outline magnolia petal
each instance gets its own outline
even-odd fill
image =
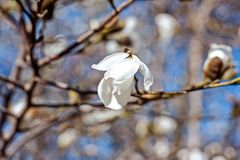
[[[119,103],[122,107],[126,106],[128,102],[131,95],[131,87],[127,89],[123,92],[121,93],[123,94],[118,94],[116,93],[114,94],[116,97]]]
[[[137,63],[139,63],[139,66],[141,64],[141,60],[135,55],[132,55],[132,59]]]
[[[228,54],[221,50],[214,50],[210,52],[208,58],[209,59],[211,60],[212,59],[216,57],[217,57],[222,60],[222,61],[225,67],[225,64],[226,66],[229,60],[230,60],[230,56]]]
[[[113,80],[113,85],[115,89],[116,86],[116,90],[115,91],[119,94],[123,93],[123,92],[129,88],[131,88],[133,82],[134,76],[133,76],[128,79],[121,81],[117,81]]]
[[[111,101],[112,97],[112,79],[105,79],[103,78],[100,82],[98,86],[98,90],[97,88],[98,94],[99,96],[101,101],[102,101],[105,106],[109,105]]]
[[[134,61],[131,57],[127,58],[123,61],[113,66],[105,73],[104,77],[107,79],[111,77],[111,78],[115,79],[116,83],[118,81],[123,81],[130,78],[131,76],[132,78],[135,73],[136,73],[139,68],[139,66],[140,64],[135,61]]]
[[[109,104],[110,105],[105,105],[106,107],[114,110],[120,110],[122,107],[118,102],[115,96],[116,95],[112,95],[111,100]]]
[[[144,63],[140,62],[141,63],[140,66],[140,72],[143,74],[144,78],[144,89],[147,91],[151,90],[150,89],[150,87],[153,83],[153,76],[150,70],[149,69]]]
[[[101,61],[97,64],[93,64],[92,67],[94,69],[102,71],[106,71],[110,69],[113,66],[118,63],[122,61],[127,57],[129,56],[129,54],[122,52],[119,52],[115,53],[106,57]]]
[[[114,110],[118,110],[125,106],[126,106],[131,95],[131,88],[129,88],[126,90],[121,94],[116,93],[112,95],[112,98],[110,104],[106,106],[106,107],[110,108]]]

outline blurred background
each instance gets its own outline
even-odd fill
[[[234,85],[225,87],[192,92],[185,95],[175,97],[171,99],[154,101],[143,105],[127,105],[123,110],[115,111],[85,104],[80,106],[81,115],[76,118],[61,123],[50,128],[27,143],[14,155],[13,159],[61,159],[106,160],[110,159],[123,160],[141,160],[148,159],[153,160],[157,159],[164,160],[229,160],[240,159],[239,151],[240,147],[240,126],[239,121],[240,109],[240,86]],[[154,84],[151,90],[160,91],[177,91],[203,80],[203,64],[207,56],[210,44],[214,43],[232,46],[235,69],[239,72],[240,52],[240,0],[136,0],[115,19],[119,29],[99,33],[92,37],[84,51],[80,46],[71,53],[41,70],[41,76],[49,80],[63,82],[73,87],[78,87],[84,90],[95,90],[103,74],[92,69],[91,65],[97,63],[106,56],[120,50],[126,46],[132,47],[143,62],[150,68],[154,76]],[[60,52],[85,32],[97,26],[113,9],[107,0],[58,0],[48,12],[49,16],[37,23],[37,28],[44,36],[42,42],[35,46],[36,57],[40,59]],[[22,39],[18,29],[14,28],[4,16],[0,14],[0,75],[9,76],[16,63],[16,59],[22,48]],[[38,86],[33,98],[35,102],[44,103],[87,101],[94,102],[99,102],[97,95],[83,97],[79,97],[73,93],[50,87]],[[48,107],[32,109],[26,114],[23,126],[32,126],[54,114],[58,114],[74,108],[60,107],[48,108]],[[0,0],[0,6],[8,13],[19,19],[19,8],[14,0],[7,1]],[[18,115],[24,102],[24,94],[16,89],[12,103],[12,111]],[[32,72],[27,66],[22,73],[21,82],[25,81]],[[113,0],[117,8],[125,0]],[[141,84],[143,80],[141,74],[136,74]],[[7,131],[11,124],[7,123],[4,127]],[[0,100],[2,106],[4,101],[3,95]],[[3,93],[5,83],[1,82]],[[21,138],[20,132],[17,138]]]

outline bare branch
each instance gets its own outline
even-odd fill
[[[2,114],[6,114],[13,117],[13,118],[17,118],[17,116],[8,110],[8,109],[0,107],[0,111]]]
[[[43,85],[47,85],[61,89],[71,91],[77,92],[79,94],[84,94],[82,95],[91,94],[97,94],[97,91],[83,91],[77,88],[75,88],[68,86],[68,84],[61,82],[53,81],[45,80],[41,78],[37,77],[35,77],[34,80]]]
[[[46,103],[40,104],[41,103],[35,104],[34,103],[30,106],[32,107],[36,107],[39,108],[43,107],[52,108],[67,107],[77,107],[83,105],[89,105],[97,107],[103,107],[105,106],[101,103],[94,103],[86,102],[82,102],[80,103],[73,103],[75,104],[69,103],[58,103],[52,104],[48,103],[50,104]]]
[[[76,42],[75,42],[68,47],[60,53],[55,55],[51,57],[47,57],[39,61],[38,64],[41,67],[43,67],[51,63],[52,62],[57,60],[68,54],[74,49],[81,44],[85,42],[95,34],[101,31],[105,26],[107,24],[113,20],[117,15],[131,4],[135,1],[133,0],[126,0],[122,5],[117,8],[118,13],[116,15],[116,12],[113,12],[108,16],[106,18],[96,29],[90,30],[79,37]]]
[[[24,135],[18,142],[12,144],[12,148],[11,146],[9,150],[8,150],[6,155],[10,158],[20,149],[27,143],[41,134],[50,128],[55,125],[57,125],[63,122],[70,120],[79,116],[79,112],[73,111],[69,113],[65,115],[58,115],[51,117],[48,119],[44,121],[36,127],[35,127]]]
[[[215,83],[215,82],[208,84],[203,83],[199,85],[188,87],[185,89],[178,91],[173,92],[169,92],[159,91],[146,93],[138,95],[133,95],[135,96],[148,101],[155,100],[165,99],[168,98],[172,98],[176,96],[186,94],[190,92],[203,90],[208,89],[212,89],[227,86],[235,85],[239,85],[240,83],[240,78],[235,78],[235,79],[225,82],[219,82]]]
[[[107,0],[116,13],[117,15],[117,11],[118,12],[113,0]]]
[[[24,86],[18,82],[14,80],[12,80],[8,78],[1,75],[0,76],[0,80],[1,80],[7,83],[14,85],[14,86],[19,88],[23,90],[25,90]]]

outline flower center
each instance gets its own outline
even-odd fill
[[[134,51],[132,48],[126,48],[128,47],[124,48],[123,52],[129,54],[129,56],[125,58],[132,58],[132,54],[133,56],[135,52]]]

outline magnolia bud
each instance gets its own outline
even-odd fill
[[[208,52],[208,57],[204,63],[203,70],[205,79],[215,80],[218,79],[230,79],[235,76],[235,71],[233,68],[233,64],[232,51],[231,47],[226,45],[220,44],[212,44],[210,45],[210,49]],[[228,72],[231,71],[231,73]],[[228,76],[225,75],[227,74]]]
[[[204,72],[205,76],[208,77],[213,80],[217,79],[221,79],[219,78],[223,75],[222,74],[223,63],[221,59],[217,57],[215,57],[211,59],[208,64]]]

